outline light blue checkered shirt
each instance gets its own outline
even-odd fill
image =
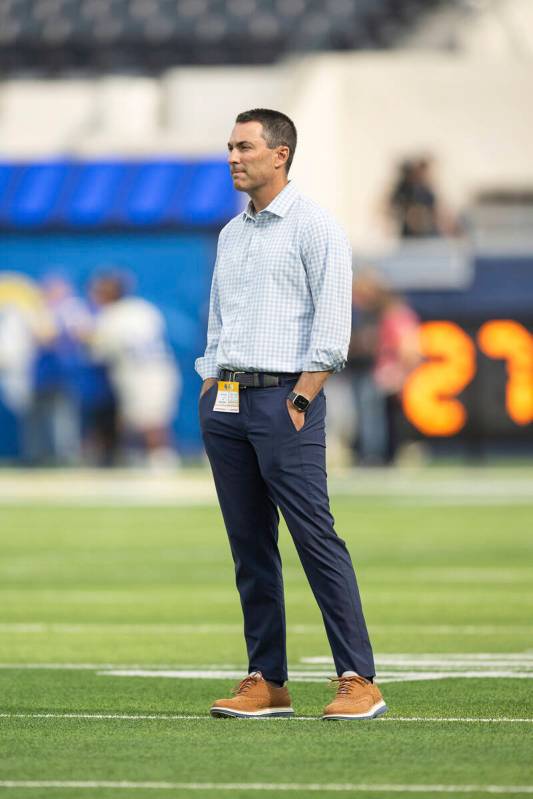
[[[290,182],[266,208],[256,214],[251,203],[245,211],[232,219],[220,233],[211,290],[206,354],[196,360],[195,367],[202,379],[217,377],[219,368],[265,372],[340,371],[345,365],[350,335],[352,266],[350,245],[345,234],[336,221],[324,210],[301,195]]]

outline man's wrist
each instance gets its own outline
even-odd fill
[[[287,398],[290,403],[298,412],[303,413],[307,410],[310,404],[310,399],[304,395],[295,391],[291,391]]]
[[[217,378],[206,378],[203,382],[201,388],[200,395],[201,397],[205,393],[217,382]]]

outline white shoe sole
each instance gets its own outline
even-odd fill
[[[281,718],[285,717],[289,718],[294,715],[294,710],[291,708],[268,708],[253,712],[237,711],[232,709],[221,707],[214,707],[210,709],[211,716],[216,717],[256,718]]]
[[[380,701],[373,706],[368,712],[361,714],[330,714],[321,716],[323,720],[349,720],[368,719],[372,719],[380,716],[387,712],[388,708],[384,701]]]

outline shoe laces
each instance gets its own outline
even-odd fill
[[[259,678],[256,674],[247,675],[233,690],[232,695],[237,696],[245,693],[252,687],[256,684]]]
[[[337,696],[348,695],[352,692],[352,684],[355,683],[362,686],[366,686],[369,682],[362,677],[357,675],[353,676],[330,678],[330,681],[334,683],[337,682],[339,683],[337,690]]]

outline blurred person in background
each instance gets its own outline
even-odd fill
[[[4,404],[18,419],[22,460],[27,465],[55,465],[68,462],[79,454],[79,442],[68,397],[63,396],[64,389],[68,393],[64,380],[66,367],[69,358],[66,353],[70,346],[66,341],[68,337],[64,315],[54,307],[65,295],[62,288],[57,292],[57,286],[50,286],[50,294],[27,276],[8,272],[0,275],[0,388]],[[74,391],[75,376],[69,386]]]
[[[395,223],[399,236],[404,239],[408,239],[454,235],[458,234],[458,228],[450,213],[445,209],[436,191],[432,174],[432,161],[426,156],[403,162],[400,166],[396,181],[389,198],[388,205],[389,212]]]
[[[111,382],[107,364],[96,362],[90,356],[81,375],[83,450],[83,458],[90,466],[111,467],[118,464],[120,452],[120,439],[118,425],[117,401]]]
[[[42,290],[52,330],[46,338],[42,336],[37,340],[33,362],[32,389],[30,403],[25,417],[24,452],[26,461],[31,465],[78,465],[82,459],[81,436],[81,417],[82,387],[80,376],[88,357],[81,340],[91,325],[88,306],[74,291],[69,281],[61,274],[51,274],[43,279]]]
[[[400,402],[401,392],[408,376],[421,361],[419,334],[419,320],[416,314],[409,306],[405,300],[384,283],[377,292],[376,305],[379,316],[375,365],[373,372],[375,382],[384,397],[385,407],[385,438],[383,456],[384,464],[394,464],[398,447],[398,423],[401,410]]]
[[[52,329],[40,291],[29,279],[10,273],[2,273],[0,277],[0,393],[2,401],[9,410],[20,420],[24,418],[30,404],[32,391],[32,373],[38,339],[42,336],[47,337],[51,335]]]
[[[126,447],[129,461],[134,463],[139,452],[145,463],[153,468],[175,466],[179,460],[170,443],[170,423],[176,412],[180,385],[179,371],[166,341],[166,326],[163,316],[156,306],[144,299],[127,295],[128,281],[125,275],[113,271],[95,277],[90,287],[91,297],[98,310],[90,340],[91,353],[95,361],[107,366],[117,405],[119,434]]]
[[[383,282],[378,273],[370,268],[366,268],[357,274],[352,287],[352,331],[348,353],[347,371],[354,397],[356,410],[356,433],[355,448],[357,455],[357,464],[364,466],[382,465],[386,460],[387,447],[385,398],[375,379],[374,372],[378,348],[379,314],[379,301],[383,287]]]

